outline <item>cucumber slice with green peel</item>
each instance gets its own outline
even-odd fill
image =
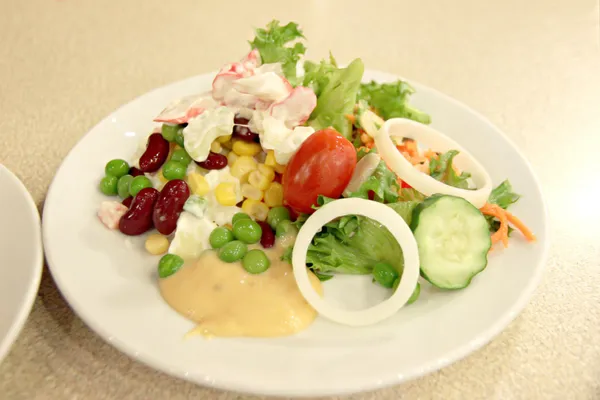
[[[433,195],[422,202],[413,211],[411,226],[419,251],[421,274],[425,279],[435,286],[444,289],[461,289],[469,285],[474,276],[484,270],[487,265],[487,255],[492,243],[487,222],[482,213],[468,201],[462,198],[448,195]]]

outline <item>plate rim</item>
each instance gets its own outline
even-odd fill
[[[149,355],[140,355],[130,349],[93,320],[85,316],[76,302],[71,301],[71,294],[63,289],[64,285],[54,271],[52,249],[45,249],[45,255],[50,272],[59,290],[71,308],[85,324],[105,341],[132,359],[163,373],[201,386],[240,393],[259,395],[295,397],[345,395],[382,389],[410,381],[432,373],[460,361],[489,343],[510,325],[529,303],[547,268],[550,244],[550,227],[547,203],[539,178],[529,160],[511,138],[486,117],[466,104],[436,89],[411,79],[407,79],[401,75],[374,69],[365,69],[365,73],[382,77],[375,80],[383,82],[389,79],[401,79],[406,81],[418,91],[424,89],[448,102],[461,107],[484,122],[509,145],[522,160],[529,171],[535,184],[534,190],[538,191],[541,201],[542,219],[545,228],[543,234],[544,242],[540,249],[540,257],[535,266],[535,271],[528,284],[519,296],[513,307],[481,333],[478,340],[474,340],[447,353],[441,361],[435,364],[431,363],[417,371],[392,378],[382,379],[366,384],[324,390],[293,393],[241,385],[233,379],[223,379],[217,380],[205,374],[194,376],[189,375],[181,369],[173,368]],[[218,72],[212,71],[191,76],[168,83],[144,92],[115,109],[88,129],[69,151],[56,171],[48,190],[42,213],[42,239],[45,244],[49,234],[45,221],[48,207],[52,202],[55,187],[54,183],[69,158],[73,156],[75,150],[91,131],[112,118],[124,108],[144,97],[163,90],[171,86],[198,79],[208,79]]]
[[[22,297],[23,301],[19,310],[12,322],[8,333],[0,343],[0,363],[2,363],[12,348],[12,347],[22,331],[29,317],[35,301],[39,288],[43,271],[44,259],[44,254],[40,214],[31,194],[25,185],[16,174],[3,164],[0,164],[0,173],[5,173],[18,189],[28,206],[33,222],[33,228],[35,232],[35,243],[37,244],[33,250],[36,252],[32,266],[33,277],[30,281],[26,291]]]

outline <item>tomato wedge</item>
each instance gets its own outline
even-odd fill
[[[315,211],[312,207],[316,202],[319,195],[335,198],[339,198],[351,179],[357,160],[356,152],[353,144],[334,129],[328,128],[316,132],[306,139],[291,159],[285,171],[283,178],[284,203],[298,213],[311,214]]]

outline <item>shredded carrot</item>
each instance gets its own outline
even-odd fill
[[[404,146],[406,147],[408,153],[413,157],[418,155],[418,148],[416,142],[413,140],[409,140],[404,142]]]
[[[485,214],[493,216],[500,221],[500,226],[498,230],[491,235],[492,244],[494,244],[501,241],[506,249],[508,246],[508,220],[504,211],[501,207],[493,204],[486,203],[482,208],[481,211]]]
[[[505,213],[509,222],[517,228],[524,236],[527,240],[531,242],[536,241],[536,237],[526,225],[519,219],[511,213],[505,210],[504,211]]]
[[[373,148],[375,144],[374,141],[369,141],[371,142],[365,143],[365,145],[368,149],[372,149]]]
[[[509,222],[515,226],[525,237],[529,241],[535,241],[536,239],[532,232],[516,217],[512,214],[499,206],[494,204],[487,203],[480,209],[483,214],[492,216],[496,218],[500,221],[500,228],[491,236],[492,244],[494,244],[501,241],[506,249],[508,246],[508,232]]]
[[[356,119],[355,115],[351,114],[346,114],[345,117],[353,124],[355,124],[356,120]]]

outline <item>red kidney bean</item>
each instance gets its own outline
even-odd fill
[[[263,248],[270,248],[274,246],[275,240],[275,236],[273,231],[269,224],[263,221],[257,221],[257,223],[261,226],[262,232],[262,234],[260,242]]]
[[[124,199],[123,198],[122,204],[129,208],[130,207],[133,200],[133,197],[130,196]]]
[[[160,133],[155,133],[149,136],[146,150],[140,158],[139,162],[140,170],[143,172],[156,172],[164,163],[168,156],[170,148],[169,142],[163,138]]]
[[[239,126],[242,125],[246,125],[250,122],[247,118],[237,117],[234,120],[234,127],[232,132],[232,136],[248,142],[254,142],[258,141],[259,136],[255,133],[250,130],[247,126]]]
[[[188,198],[190,194],[189,188],[186,182],[179,179],[168,181],[161,191],[155,205],[152,219],[155,227],[162,235],[169,235],[174,231],[177,225],[177,221],[183,209],[184,204]]]
[[[224,155],[218,153],[210,152],[206,160],[201,162],[196,162],[197,165],[208,170],[218,170],[222,169],[226,167],[228,163],[227,157]]]
[[[130,175],[134,177],[142,175],[144,175],[144,173],[142,171],[135,167],[131,167],[129,171],[129,175]]]
[[[132,236],[139,235],[151,229],[153,225],[152,219],[154,207],[159,195],[158,189],[150,188],[144,188],[134,198],[129,209],[121,218],[119,222],[119,229],[123,234]]]

